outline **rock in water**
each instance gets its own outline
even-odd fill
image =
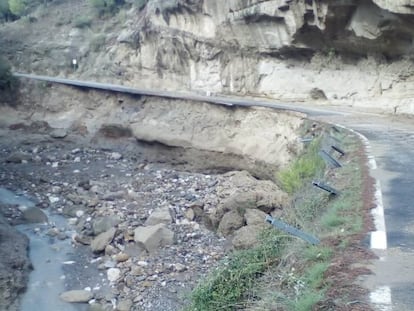
[[[67,302],[78,303],[86,303],[93,298],[93,294],[89,291],[83,290],[70,290],[72,291],[67,291],[61,294],[60,297],[63,301]]]
[[[111,229],[98,235],[91,243],[91,247],[93,252],[99,252],[104,251],[106,246],[113,240],[116,230],[115,228],[111,228]]]
[[[24,220],[28,223],[47,223],[48,221],[48,219],[46,215],[40,208],[34,207],[29,207],[24,209],[23,210],[23,216]]]

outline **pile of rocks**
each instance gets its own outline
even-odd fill
[[[81,147],[57,140],[8,147],[5,141],[0,152],[4,162],[0,170],[0,184],[12,190],[23,190],[35,196],[38,202],[37,207],[65,216],[73,234],[69,235],[67,228],[60,228],[50,223],[43,233],[50,238],[68,239],[79,254],[83,254],[67,269],[67,273],[96,274],[92,285],[87,278],[73,277],[67,279],[79,282],[67,282],[68,292],[62,293],[61,299],[70,302],[88,302],[92,310],[178,310],[185,304],[184,295],[193,288],[200,278],[209,272],[233,245],[238,248],[249,247],[256,243],[255,236],[265,224],[264,220],[266,213],[281,209],[288,198],[271,182],[257,180],[246,172],[232,172],[221,175],[210,175],[177,171],[167,165],[140,162],[135,155]]]

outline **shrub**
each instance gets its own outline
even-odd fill
[[[101,47],[105,44],[106,38],[107,37],[103,34],[98,34],[91,40],[90,44],[91,50],[95,52],[99,51]]]
[[[125,2],[124,0],[89,0],[90,4],[95,8],[98,14],[98,15],[111,14],[115,13],[117,11],[118,7],[122,6]]]
[[[2,91],[6,91],[12,89],[15,80],[11,72],[10,66],[7,62],[0,58],[0,90]]]
[[[135,0],[135,4],[138,9],[141,10],[145,7],[148,2],[148,0]]]
[[[27,8],[27,2],[24,0],[9,0],[9,8],[11,13],[17,16],[22,16],[25,12]]]
[[[74,21],[74,26],[78,28],[86,28],[91,26],[92,22],[92,18],[88,16],[78,16]]]
[[[14,102],[15,98],[15,91],[18,85],[18,81],[12,74],[9,64],[1,58],[0,59],[0,99],[4,102]]]

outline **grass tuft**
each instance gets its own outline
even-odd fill
[[[221,310],[230,310],[240,303],[247,292],[252,289],[258,277],[262,275],[265,270],[279,260],[280,253],[287,241],[287,237],[278,235],[276,230],[271,229],[263,231],[260,244],[254,248],[235,252],[224,261],[219,268],[214,271],[211,275],[204,280],[200,282],[191,295],[191,305],[188,310],[206,311]]]
[[[283,170],[278,174],[277,178],[280,182],[283,190],[290,194],[292,194],[299,190],[305,183],[315,176],[318,172],[322,172],[325,166],[323,159],[318,154],[320,147],[321,143],[321,139],[316,139],[309,144],[304,153],[295,160],[292,163],[287,169]]]

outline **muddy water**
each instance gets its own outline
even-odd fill
[[[65,265],[74,264],[73,259],[74,252],[69,239],[61,240],[51,238],[46,233],[50,228],[53,223],[60,228],[65,228],[65,221],[61,216],[48,214],[49,224],[29,224],[17,226],[17,229],[30,238],[30,247],[29,254],[34,270],[30,273],[29,281],[26,293],[22,297],[20,311],[32,311],[36,310],[49,311],[82,311],[87,309],[85,305],[67,303],[60,300],[59,296],[65,289],[67,282],[64,270]],[[0,201],[6,204],[11,204],[24,205],[28,208],[34,207],[35,203],[25,196],[18,196],[14,193],[4,188],[0,188]],[[70,234],[70,229],[65,233]]]

